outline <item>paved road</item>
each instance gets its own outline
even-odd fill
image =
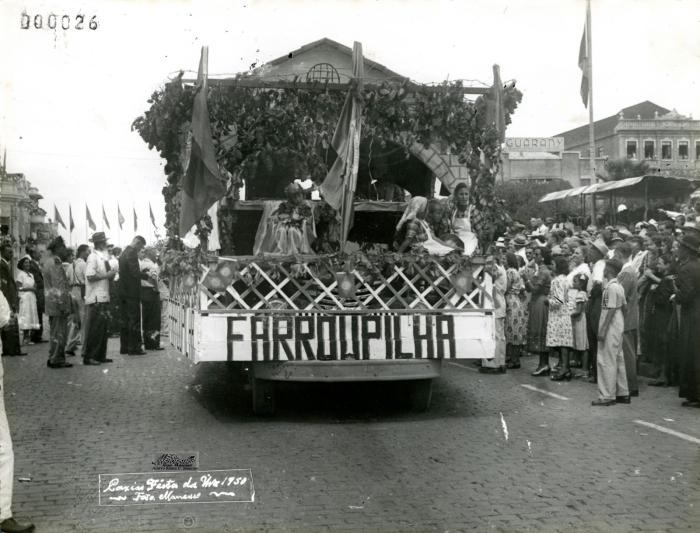
[[[319,530],[375,531],[691,531],[700,529],[700,440],[700,411],[682,408],[674,390],[642,387],[641,397],[628,406],[590,408],[595,388],[584,382],[558,383],[530,376],[526,368],[503,375],[480,375],[468,363],[448,364],[435,384],[432,410],[418,415],[403,408],[397,389],[385,386],[285,386],[278,396],[279,413],[273,418],[256,418],[250,414],[250,400],[239,375],[218,364],[195,366],[172,350],[138,358],[119,356],[114,339],[109,341],[114,365],[56,370],[45,368],[45,345],[29,347],[29,357],[4,357],[6,401],[16,452],[15,477],[31,477],[31,482],[15,483],[14,514],[33,518],[39,532],[76,532]],[[97,486],[99,473],[149,472],[154,455],[163,451],[199,451],[201,469],[252,468],[256,492],[254,504],[191,504],[97,507]],[[680,432],[680,436],[667,433],[639,421]],[[552,396],[522,386],[527,385],[556,394]]]

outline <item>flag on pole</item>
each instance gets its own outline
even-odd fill
[[[589,91],[589,63],[590,57],[589,44],[590,42],[589,37],[590,4],[587,5],[587,15],[581,40],[580,45],[578,61],[578,65],[582,72],[581,86],[580,91],[583,103],[585,107],[588,107]]]
[[[69,230],[72,234],[73,229],[74,231],[75,225],[74,220],[72,214],[72,207],[69,203]]]
[[[138,225],[137,215],[134,207],[133,209],[133,223],[134,231],[137,231]]]
[[[157,229],[157,225],[155,219],[150,202],[149,203],[149,213],[150,217],[153,227]]]
[[[346,239],[351,226],[353,215],[353,202],[357,179],[359,164],[361,124],[361,116],[362,110],[359,96],[363,87],[364,65],[361,43],[355,42],[353,48],[353,78],[332,139],[332,146],[337,155],[336,159],[320,187],[325,201],[340,213],[341,221],[341,251],[344,250]]]
[[[118,222],[120,229],[123,229],[123,224],[125,223],[125,219],[120,210],[119,204],[118,206]]]
[[[97,228],[95,223],[93,220],[87,204],[86,205],[86,219],[88,226],[92,231],[96,231]]]
[[[108,230],[112,230],[111,229],[103,204],[102,206],[102,212],[103,220],[104,224]]]
[[[65,224],[60,214],[57,209],[57,208],[54,203],[54,218],[55,222],[59,224],[65,229],[67,229]]]
[[[193,105],[192,122],[192,146],[187,170],[182,183],[179,231],[180,238],[185,236],[193,225],[206,214],[211,205],[225,195],[225,189],[220,177],[213,144],[209,119],[207,102],[208,86],[207,80],[208,58],[208,47],[202,47],[197,80],[197,87]]]

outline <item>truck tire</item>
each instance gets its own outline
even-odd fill
[[[270,415],[274,414],[275,408],[275,383],[272,381],[254,378],[252,381],[252,401],[253,413],[257,415]]]
[[[414,381],[410,385],[409,401],[411,409],[418,412],[423,412],[428,410],[430,406],[432,395],[432,379],[423,379]]]

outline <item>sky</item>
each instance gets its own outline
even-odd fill
[[[362,42],[365,56],[421,83],[463,79],[492,83],[492,64],[499,64],[503,81],[514,79],[524,95],[506,135],[511,136],[550,136],[588,122],[588,112],[581,102],[578,51],[585,18],[585,0],[325,0],[220,1],[216,0],[118,0],[66,1],[0,0],[0,48],[3,52],[0,85],[0,150],[7,149],[7,171],[24,173],[44,197],[40,204],[52,218],[54,203],[67,223],[69,203],[76,223],[71,242],[86,241],[85,204],[100,228],[102,204],[111,224],[110,239],[124,243],[133,236],[131,211],[137,211],[140,232],[150,241],[156,237],[147,212],[151,204],[160,234],[164,234],[163,162],[129,126],[147,107],[148,96],[181,69],[196,74],[201,45],[209,45],[209,74],[234,74],[278,57],[325,36],[351,47],[354,40]],[[596,119],[616,114],[621,108],[646,100],[700,119],[700,0],[592,0],[594,109]],[[21,29],[22,12],[44,15],[44,28]],[[128,220],[123,231],[116,232],[117,203]],[[46,20],[51,13],[58,15],[59,29],[48,29]],[[85,14],[84,29],[75,30],[76,14]],[[94,31],[87,27],[93,15],[98,23]],[[71,29],[59,28],[64,14]]]

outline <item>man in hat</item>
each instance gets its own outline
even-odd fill
[[[678,345],[680,364],[680,381],[679,396],[686,399],[681,405],[692,407],[700,407],[700,261],[700,236],[687,232],[681,240],[678,252],[680,264],[676,281],[675,301],[681,306],[680,330]]]
[[[623,309],[626,304],[624,291],[616,278],[622,268],[622,264],[618,259],[606,260],[604,273],[607,284],[602,296],[602,308],[597,335],[597,372],[599,399],[592,401],[592,406],[608,406],[617,403],[630,403],[625,364],[622,348],[624,321]]]
[[[145,239],[137,234],[131,244],[125,248],[119,259],[119,279],[120,311],[122,317],[120,339],[120,353],[131,355],[144,355],[145,353],[142,349],[141,320],[141,280],[150,278],[147,273],[140,270],[138,254],[146,245]]]
[[[589,261],[592,266],[587,291],[589,295],[589,303],[587,309],[587,323],[589,343],[588,357],[588,361],[584,360],[583,369],[589,372],[589,381],[595,382],[597,370],[596,358],[598,342],[597,344],[598,329],[601,313],[602,291],[604,282],[605,260],[608,253],[608,249],[603,240],[599,238],[593,242],[589,248]]]
[[[71,287],[71,292],[73,308],[73,312],[69,322],[69,329],[68,338],[66,346],[66,354],[73,356],[79,344],[84,344],[85,327],[85,300],[86,280],[85,276],[86,260],[90,253],[90,247],[86,244],[81,244],[77,249],[76,254],[76,258],[68,269],[68,276]]]
[[[5,242],[0,245],[0,290],[5,297],[10,307],[11,313],[9,321],[1,330],[0,338],[2,342],[3,355],[28,355],[21,351],[17,315],[19,308],[19,295],[15,280],[12,271],[12,267],[11,263],[14,255],[14,251],[11,243]]]
[[[70,284],[63,263],[70,258],[70,251],[65,245],[63,240],[59,235],[46,247],[49,253],[44,259],[42,265],[45,288],[45,311],[49,318],[49,333],[50,337],[48,367],[56,369],[73,367],[73,365],[65,361],[65,350],[68,331],[68,318],[72,310]]]
[[[85,271],[86,286],[85,303],[85,340],[82,352],[84,365],[98,365],[112,362],[112,359],[106,357],[107,341],[109,336],[110,312],[110,282],[116,275],[109,262],[109,255],[107,249],[107,238],[103,232],[95,232],[91,239],[94,249],[87,259]]]
[[[626,303],[624,311],[623,350],[629,392],[630,396],[639,396],[639,390],[637,376],[637,364],[636,355],[637,349],[639,317],[638,284],[638,271],[631,259],[632,253],[632,246],[628,242],[623,242],[615,249],[615,258],[622,263],[623,267],[616,278],[624,290]]]

